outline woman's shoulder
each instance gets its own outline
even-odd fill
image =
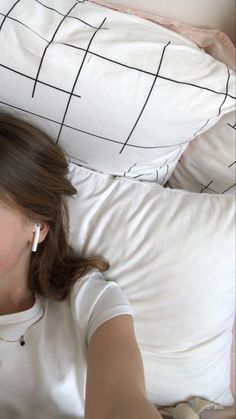
[[[73,314],[77,324],[80,328],[81,332],[85,334],[85,342],[88,343],[95,330],[103,323],[113,317],[122,314],[129,314],[133,315],[133,312],[127,297],[119,285],[119,284],[111,280],[105,279],[102,273],[97,269],[93,269],[74,284],[71,294],[71,303]]]
[[[73,302],[77,307],[80,301],[81,304],[86,298],[86,303],[91,305],[98,300],[101,296],[108,288],[115,287],[120,287],[117,283],[113,281],[105,279],[103,273],[96,268],[92,268],[91,270],[81,277],[74,284],[71,289],[71,302]]]

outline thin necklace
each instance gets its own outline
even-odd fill
[[[25,341],[25,336],[29,329],[34,325],[40,321],[43,317],[45,313],[45,308],[44,308],[40,297],[39,297],[41,305],[41,307],[43,310],[43,312],[39,319],[32,323],[18,339],[14,340],[7,340],[3,338],[0,335],[0,340],[6,342],[10,343],[14,343],[19,342],[21,346],[25,346],[26,342]]]

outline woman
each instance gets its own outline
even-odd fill
[[[83,258],[70,246],[68,238],[69,225],[67,199],[77,192],[67,178],[68,162],[62,149],[40,130],[24,121],[1,111],[0,116],[0,404],[1,418],[36,418],[57,419],[61,418],[110,419],[157,419],[162,417],[146,398],[142,360],[135,337],[132,310],[126,297],[116,283],[105,281],[101,273],[109,268],[109,263],[100,257]]]

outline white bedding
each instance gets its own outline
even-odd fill
[[[229,386],[230,352],[234,306],[234,278],[235,261],[231,251],[235,249],[233,197],[213,196],[161,189],[154,184],[145,185],[126,179],[120,180],[82,168],[71,168],[71,176],[80,188],[78,200],[71,204],[72,218],[71,232],[77,245],[86,253],[100,252],[112,261],[112,268],[107,277],[118,281],[129,297],[136,311],[136,327],[138,340],[143,353],[149,398],[158,404],[174,403],[187,398],[193,383],[192,394],[210,398],[226,405],[233,404]],[[23,31],[16,23],[11,33],[13,43],[1,32],[4,49],[0,49],[0,62],[4,55],[0,71],[0,96],[1,106],[23,114],[40,126],[47,129],[56,139],[61,127],[56,118],[62,119],[66,104],[64,93],[56,89],[63,102],[53,96],[45,100],[46,84],[52,82],[54,75],[58,77],[59,83],[55,88],[64,89],[63,82],[73,84],[65,68],[58,66],[58,54],[50,55],[57,71],[49,73],[44,68],[35,101],[31,96],[31,88],[36,76],[35,70],[31,75],[25,53],[31,63],[38,64],[33,68],[37,70],[44,43],[43,39],[38,55],[25,45]],[[113,5],[118,4],[137,10],[164,16],[198,26],[222,29],[235,41],[234,0],[198,0],[176,0],[173,7],[173,0],[109,0]],[[99,154],[103,164],[107,162],[99,146],[91,149],[87,148],[88,142],[85,134],[74,160],[83,164],[87,161],[81,151],[96,159]],[[235,411],[233,407],[225,412],[204,412],[203,419],[235,419]],[[77,135],[73,135],[69,143],[67,129],[64,145],[68,146],[67,150],[73,155]],[[0,7],[6,7],[0,16],[0,26],[7,23],[4,15],[9,8],[9,0],[2,0]],[[40,31],[42,21],[36,16],[27,22],[36,25]],[[50,33],[50,26],[45,26],[41,35],[47,37]],[[226,189],[225,180],[222,176],[216,181]],[[56,6],[53,0],[41,0],[49,6]],[[71,116],[77,125],[77,106]],[[72,68],[75,56],[70,54]],[[199,347],[195,346],[194,338],[199,341]],[[208,130],[202,141],[211,134]],[[13,44],[17,49],[17,54],[13,53]],[[95,112],[91,101],[91,115]],[[217,160],[214,169],[222,163]],[[167,164],[163,173],[164,181],[167,168]],[[212,358],[211,366],[205,361]],[[193,44],[193,40],[187,40],[188,45]],[[140,175],[141,171],[134,173],[134,177]],[[68,10],[68,1],[63,4]],[[215,138],[211,138],[213,149]],[[195,160],[195,171],[199,166]],[[142,165],[140,169],[151,169]],[[218,145],[225,139],[219,138]],[[194,172],[199,181],[199,173]],[[94,165],[99,171],[103,168]],[[216,189],[217,194],[224,190]],[[61,59],[60,64],[68,62]],[[14,71],[8,68],[10,63]],[[190,179],[190,191],[193,184]],[[192,283],[187,283],[188,277]],[[17,2],[11,0],[12,5]]]
[[[157,182],[164,185],[170,177],[178,161],[190,142],[218,122],[221,116],[233,110],[235,102],[235,82],[233,70],[227,65],[214,59],[203,51],[191,40],[162,26],[135,16],[115,11],[90,2],[79,2],[59,0],[53,8],[51,0],[28,2],[24,0],[18,2],[2,0],[0,4],[0,77],[1,89],[0,104],[9,111],[17,112],[39,124],[61,144],[74,160],[91,169],[116,175]]]
[[[168,183],[172,188],[178,188],[201,193],[208,193],[231,194],[235,196],[236,189],[235,166],[236,146],[235,142],[236,132],[236,116],[235,111],[224,115],[216,125],[204,133],[199,135],[189,146],[186,151],[182,156],[175,170]]]
[[[128,297],[134,311],[137,338],[143,355],[148,395],[151,401],[159,405],[168,405],[185,400],[194,395],[226,405],[231,405],[233,401],[229,388],[230,358],[234,312],[235,272],[234,198],[230,196],[200,194],[167,189],[152,183],[145,183],[118,177],[116,178],[70,164],[70,178],[78,191],[77,198],[70,200],[71,232],[71,241],[85,256],[101,254],[110,261],[111,267],[105,278],[117,281]]]

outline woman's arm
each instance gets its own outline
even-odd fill
[[[131,400],[126,402],[117,407],[116,411],[114,411],[109,419],[145,419],[161,419],[162,417],[158,412],[154,406],[147,400],[147,399],[143,398],[141,399]]]
[[[143,364],[140,352],[136,341],[132,316],[128,315],[120,315],[109,320],[98,328],[90,340],[87,359],[88,363],[88,368],[86,390],[85,413],[85,419],[161,419],[161,416],[152,404],[146,398]]]

